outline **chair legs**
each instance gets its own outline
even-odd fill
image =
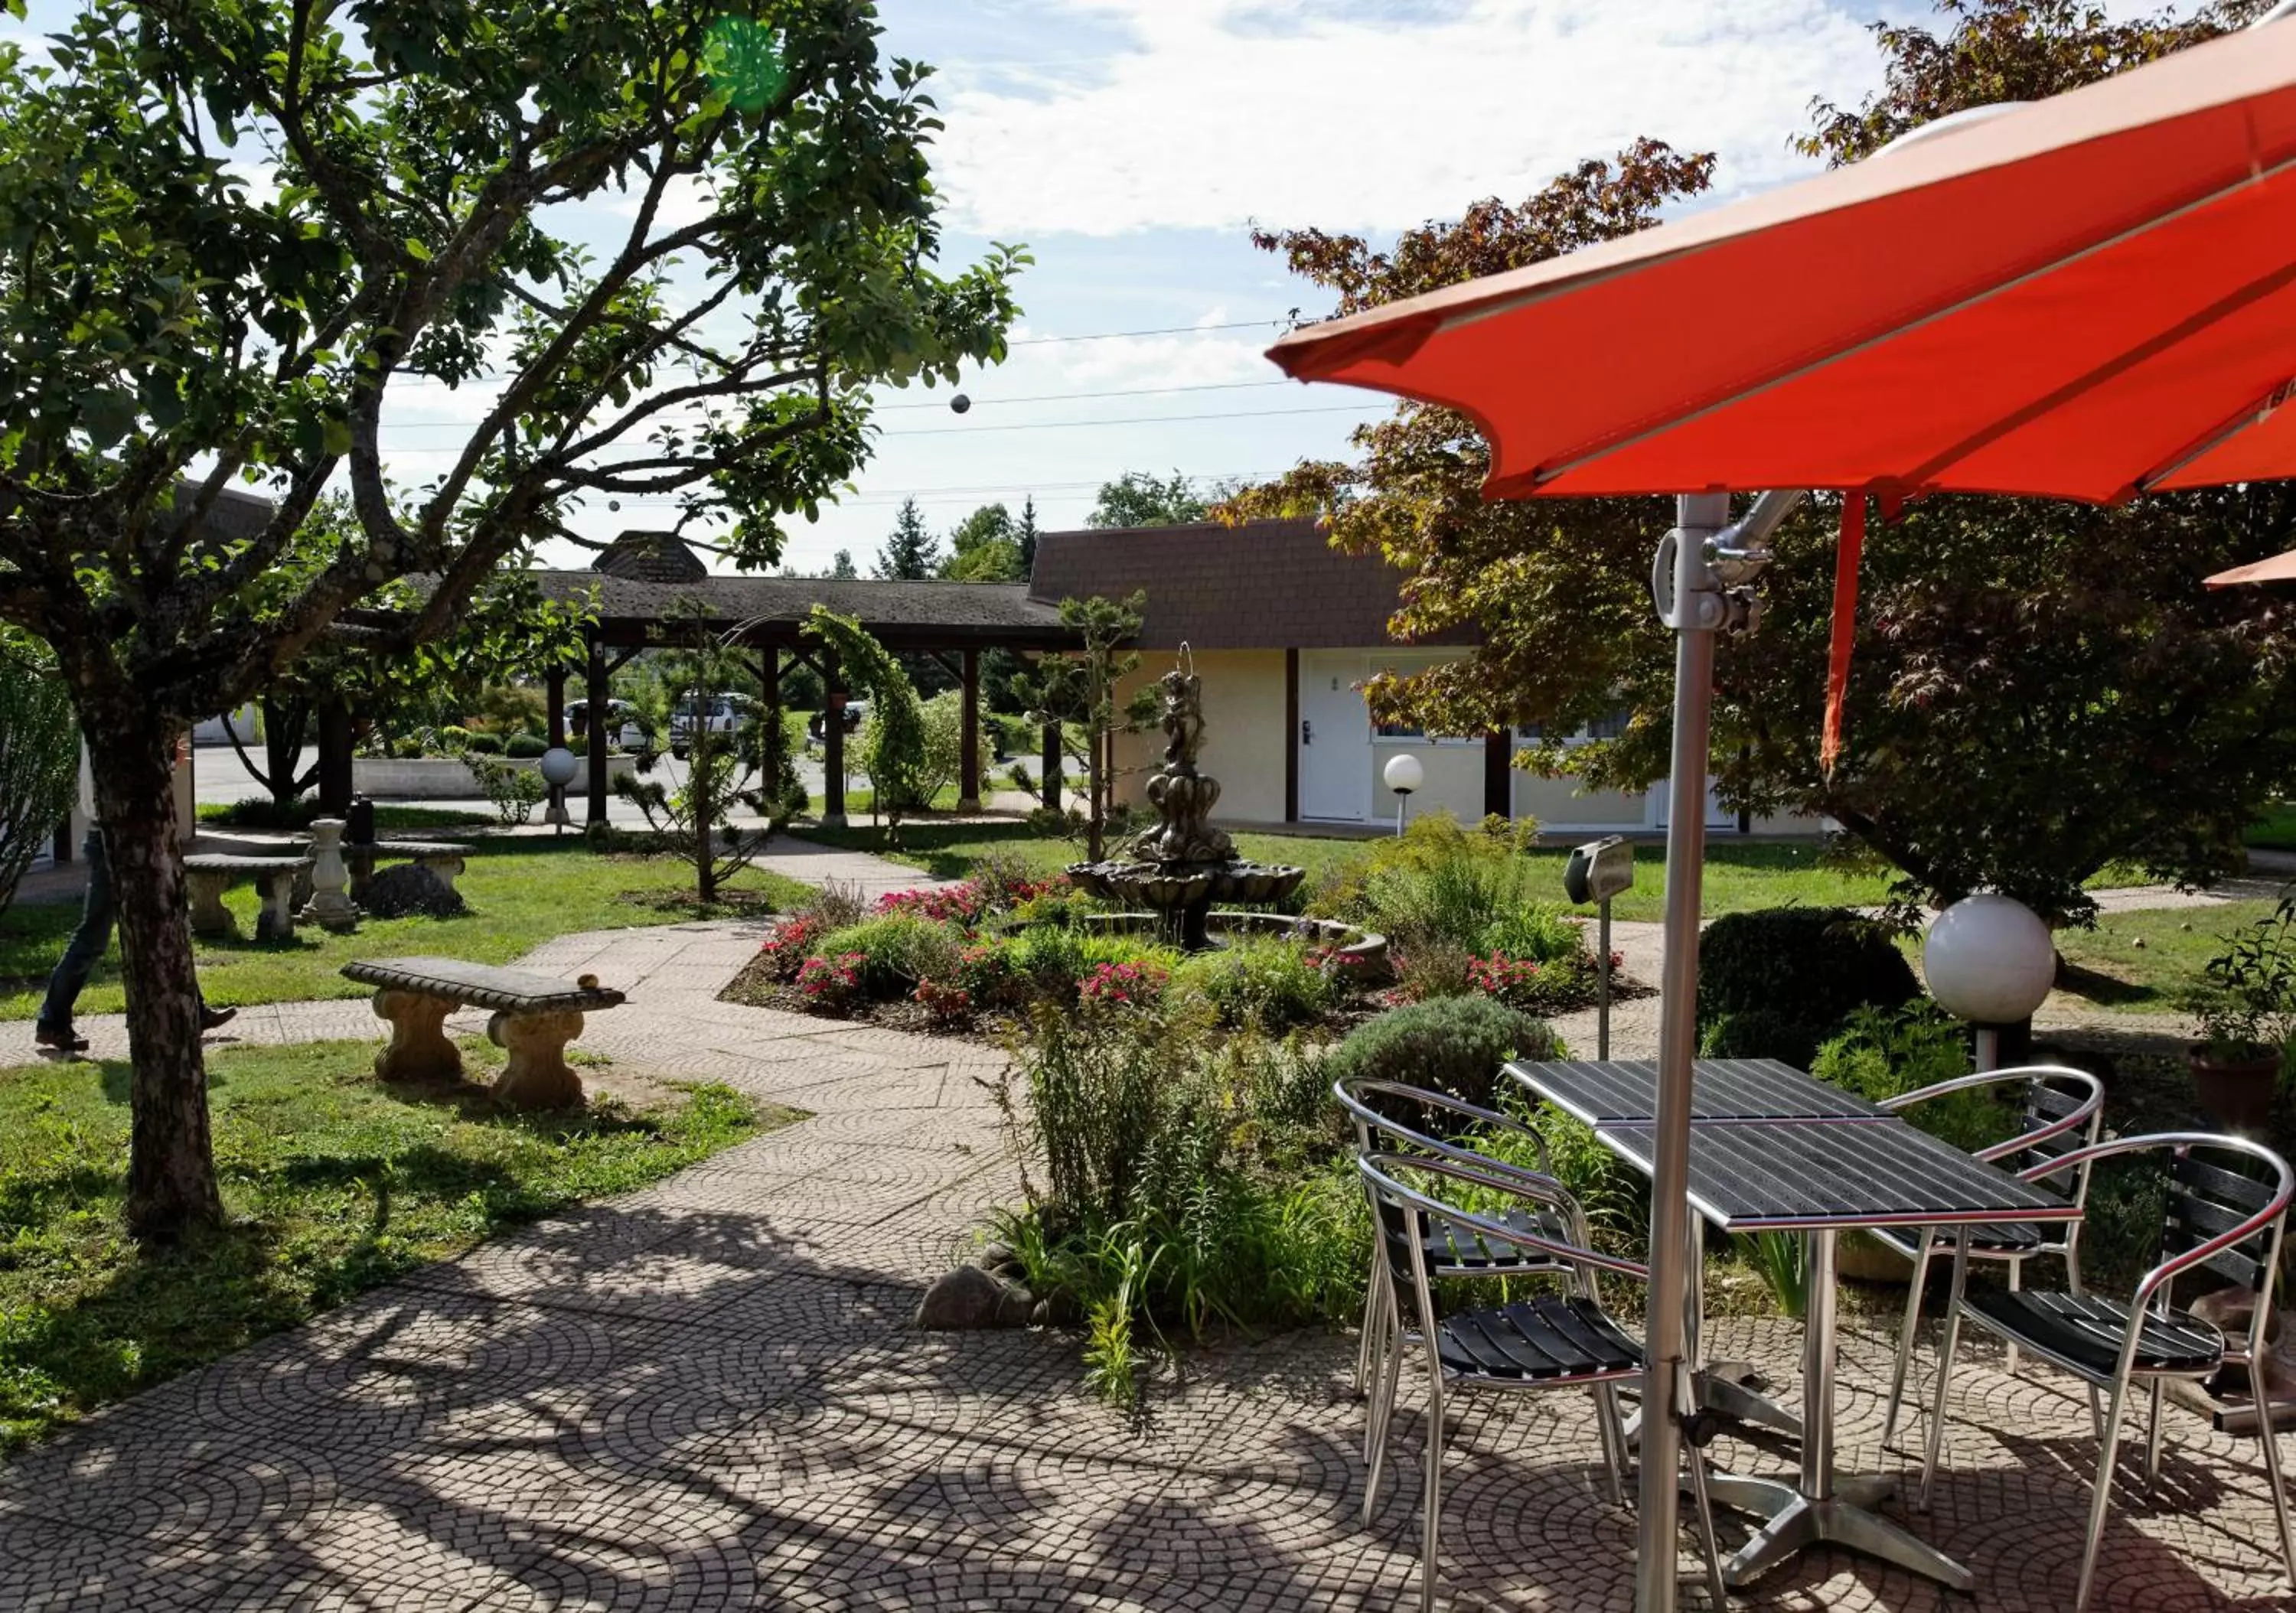
[[[1384,1259],[1375,1251],[1359,1332],[1359,1347],[1352,1391],[1358,1399],[1363,1398],[1378,1375],[1378,1355],[1380,1334],[1384,1326],[1385,1306],[1382,1304],[1386,1280]]]
[[[2125,1380],[2115,1383],[2107,1407],[2084,1550],[2072,1613],[2082,1613],[2093,1585],[2095,1563],[2108,1509],[2120,1422],[2125,1409],[2128,1385]]]
[[[1439,1521],[1441,1468],[1444,1443],[1444,1405],[1441,1371],[1433,1363],[1431,1353],[1430,1398],[1427,1412],[1420,1609],[1422,1613],[1434,1613]]]
[[[2269,1402],[2261,1390],[2262,1378],[2260,1372],[2256,1377],[2260,1388],[2258,1397],[2259,1434],[2267,1478],[2275,1506],[2284,1561],[2292,1585],[2296,1585],[2296,1528],[2292,1528],[2290,1504],[2281,1474],[2276,1431],[2271,1421]]]
[[[1370,1404],[1366,1440],[1367,1471],[1361,1519],[1367,1527],[1375,1511],[1389,1429],[1398,1390],[1402,1353],[1400,1339],[1390,1341],[1382,1354]],[[1390,1313],[1390,1322],[1399,1327]]]
[[[2021,1290],[2023,1261],[2022,1257],[2011,1257],[2005,1262],[2007,1268],[2006,1288],[2013,1293]],[[2013,1378],[2019,1371],[2020,1356],[2017,1344],[2013,1340],[2005,1340],[2005,1371]]]
[[[1882,1439],[1886,1447],[1893,1436],[1906,1388],[1910,1361],[1915,1347],[1927,1271],[1933,1249],[1932,1229],[1923,1227],[1915,1229],[1915,1251],[1913,1273],[1901,1326]]]
[[[1957,1347],[1962,1299],[1964,1290],[1967,1266],[1966,1232],[1957,1236],[1948,1306],[1946,1311],[1923,1462],[1919,1510],[1927,1512],[1931,1505],[1935,1473],[1939,1457],[1953,1360]]]

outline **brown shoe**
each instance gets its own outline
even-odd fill
[[[238,1010],[234,1007],[212,1008],[203,1007],[201,1012],[201,1028],[203,1032],[216,1030],[235,1019]]]
[[[35,1042],[39,1045],[67,1052],[78,1052],[86,1051],[90,1044],[70,1028],[36,1025]]]

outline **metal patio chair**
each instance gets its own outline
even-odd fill
[[[1432,1613],[1436,1582],[1446,1397],[1454,1391],[1525,1391],[1585,1387],[1593,1392],[1609,1493],[1621,1505],[1626,1449],[1615,1385],[1643,1376],[1644,1348],[1602,1309],[1594,1274],[1604,1270],[1647,1281],[1646,1266],[1588,1249],[1583,1212],[1561,1183],[1520,1173],[1496,1174],[1459,1159],[1422,1153],[1374,1152],[1358,1157],[1357,1167],[1374,1215],[1374,1234],[1389,1274],[1387,1293],[1390,1338],[1371,1404],[1373,1435],[1363,1512],[1366,1525],[1374,1514],[1404,1352],[1416,1345],[1428,1363],[1428,1383],[1420,1609]],[[1427,1249],[1438,1224],[1545,1259],[1564,1291],[1437,1317]],[[1719,1420],[1695,1409],[1683,1422],[1695,1513],[1716,1608],[1726,1605],[1703,1449]],[[1521,1201],[1562,1220],[1572,1235],[1558,1240],[1450,1203],[1398,1178],[1400,1172]]]
[[[2070,1152],[2021,1172],[2024,1180],[2038,1181],[2105,1158],[2145,1151],[2166,1153],[2167,1200],[2160,1256],[2126,1303],[2074,1290],[1965,1290],[1969,1250],[1959,1232],[1923,1469],[1922,1505],[1928,1510],[1938,1461],[1953,1359],[1963,1318],[2110,1393],[2073,1613],[2085,1607],[2090,1592],[2112,1487],[2115,1450],[2129,1390],[2139,1382],[2150,1388],[2151,1421],[2146,1443],[2147,1479],[2157,1477],[2163,1384],[2170,1379],[2205,1380],[2227,1361],[2248,1363],[2259,1392],[2273,1282],[2296,1174],[2276,1152],[2243,1137],[2200,1133],[2170,1133],[2116,1139]],[[2218,1328],[2174,1307],[2172,1290],[2179,1276],[2203,1267],[2254,1293],[2256,1305],[2245,1349],[2231,1347]],[[2296,1585],[2296,1544],[2268,1406],[2259,1404],[2259,1429],[2286,1571]]]
[[[2103,1084],[2092,1074],[2063,1066],[2034,1065],[1983,1072],[1942,1082],[1883,1101],[1880,1107],[1897,1113],[1944,1095],[2018,1081],[2027,1084],[2022,1125],[2016,1135],[1978,1152],[1974,1157],[2017,1172],[2058,1159],[2097,1142],[2102,1124]],[[2078,1254],[2079,1223],[2072,1220],[2046,1229],[2036,1224],[2012,1224],[1969,1229],[1969,1258],[2004,1264],[2010,1290],[2021,1290],[2023,1263],[2031,1258],[2054,1256],[2064,1261],[2068,1291],[2077,1296],[2083,1292]],[[1955,1233],[1949,1226],[1874,1230],[1869,1235],[1914,1264],[1899,1337],[1882,1437],[1885,1446],[1894,1435],[1915,1339],[1927,1273],[1933,1256],[1951,1254]],[[2091,1169],[2083,1164],[2070,1167],[2070,1182],[2041,1179],[2067,1195],[2077,1207],[2085,1207]],[[2018,1368],[2017,1346],[2008,1347],[2007,1370],[2013,1375]],[[2091,1396],[2093,1416],[2102,1421],[2094,1388]]]
[[[1469,1149],[1456,1139],[1475,1126],[1529,1138],[1539,1163],[1535,1180],[1550,1183],[1548,1151],[1542,1135],[1519,1118],[1444,1093],[1387,1080],[1359,1077],[1335,1082],[1332,1094],[1355,1125],[1359,1156],[1379,1151],[1425,1153],[1505,1175],[1529,1173]],[[1559,1263],[1546,1255],[1489,1242],[1438,1214],[1428,1219],[1425,1256],[1431,1278],[1507,1278],[1554,1272]],[[1380,1376],[1390,1314],[1387,1262],[1374,1249],[1360,1335],[1354,1390],[1360,1396]],[[1513,1209],[1496,1218],[1504,1225],[1557,1242],[1572,1242],[1571,1228],[1554,1210]]]

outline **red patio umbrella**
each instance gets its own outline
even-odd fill
[[[1372,388],[1461,410],[1491,439],[1490,497],[1677,493],[1678,522],[1654,570],[1662,618],[1679,632],[1669,862],[1637,1593],[1645,1613],[1674,1606],[1677,1398],[1685,1362],[1688,1124],[1714,634],[1739,618],[1745,591],[1768,559],[1763,539],[1800,495],[1773,492],[1729,528],[1730,492],[1835,487],[1848,492],[1837,593],[1835,691],[1842,677],[1865,498],[1964,490],[2106,502],[2163,489],[2296,476],[2296,25],[2230,36],[2047,102],[1940,123],[1869,160],[1555,259],[1295,332],[1269,352],[1290,376]]]

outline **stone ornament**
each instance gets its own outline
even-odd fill
[[[311,862],[312,895],[299,915],[306,921],[315,922],[330,930],[346,931],[356,928],[359,913],[348,893],[348,874],[343,857],[341,839],[347,824],[340,819],[324,818],[314,821]]]

